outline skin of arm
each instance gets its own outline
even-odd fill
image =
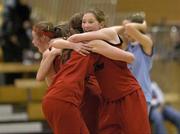
[[[117,34],[120,35],[124,32],[125,29],[124,26],[123,26],[119,25],[121,26],[116,26],[108,27],[111,29]]]
[[[110,41],[114,42],[114,41],[113,37],[114,33],[112,35],[113,30],[112,32],[109,28],[104,28],[102,29],[101,29],[97,31],[88,32],[79,34],[75,34],[73,35],[68,38],[68,41],[77,43],[78,42],[86,41],[97,40],[103,40]]]
[[[133,62],[135,58],[133,54],[129,52],[123,50],[119,48],[112,46],[105,42],[101,40],[95,40],[91,41],[87,44],[92,47],[91,51],[102,55],[113,60],[118,60],[123,61],[128,63],[132,63]]]
[[[145,53],[149,55],[151,55],[152,51],[153,42],[152,42],[151,38],[147,35],[140,32],[139,29],[143,29],[143,28],[145,24],[143,23],[144,24],[133,23],[129,23],[125,25],[125,32],[130,36],[141,44]]]
[[[50,51],[48,48],[43,54],[43,56],[41,61],[40,66],[37,73],[36,78],[38,81],[42,81],[45,80],[46,77],[46,82],[48,85],[52,82],[49,80],[52,80],[53,75],[54,77],[55,72],[53,66],[53,64],[52,64],[55,57],[61,53],[61,50],[60,49],[56,49],[54,48]]]
[[[84,56],[87,56],[85,55],[89,54],[88,48],[87,47],[82,45],[84,43],[78,42],[80,43],[76,43],[76,46],[74,42],[70,42],[70,41],[59,38],[57,38],[52,40],[51,40],[49,45],[51,46],[49,47],[53,47],[59,49],[72,49],[77,52]]]
[[[53,66],[51,65],[47,74],[45,78],[45,83],[46,81],[47,86],[50,86],[54,77],[55,73]]]
[[[88,32],[79,34],[75,34],[69,37],[68,40],[68,41],[75,42],[89,41],[94,40],[105,40],[112,43],[116,44],[119,43],[119,37],[116,35],[121,35],[123,33],[124,29],[124,27],[122,26],[112,26],[114,27],[104,28],[97,31]]]
[[[125,26],[125,27],[129,25],[130,25],[137,29],[138,30],[143,32],[144,33],[148,32],[147,31],[147,25],[146,21],[143,21],[143,23],[139,23],[129,22],[123,25]]]
[[[74,44],[72,42],[68,42],[65,40],[61,38],[55,38],[57,39],[52,39],[49,44],[50,44],[51,47],[53,47],[61,49],[74,49]]]

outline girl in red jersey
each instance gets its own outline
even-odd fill
[[[52,81],[54,76],[57,72],[59,69],[60,63],[60,56],[62,53],[60,49],[51,48],[51,50],[47,49],[49,48],[49,42],[51,38],[53,38],[55,33],[54,28],[52,24],[47,22],[42,22],[35,25],[34,26],[32,33],[33,37],[33,44],[38,48],[41,53],[43,53],[43,58],[42,58],[39,70],[38,70],[36,79],[39,80],[44,80],[45,76],[47,81],[46,81],[48,85],[50,85]],[[93,79],[91,77],[90,85],[89,82],[86,82],[86,88],[90,89],[93,85],[94,90],[95,89],[97,85],[98,88],[97,82]],[[70,129],[69,127],[69,131],[73,133],[76,133],[76,131]],[[57,131],[55,130],[55,133],[59,133],[61,132],[57,130]],[[80,52],[83,50],[82,48]],[[46,68],[43,67],[46,66]],[[57,29],[60,30],[62,29]],[[77,44],[76,47],[77,49]],[[61,34],[60,36],[62,36]],[[83,52],[85,52],[84,50]],[[91,86],[88,86],[89,85]]]
[[[44,80],[45,76],[48,81],[46,81],[49,86],[50,86],[54,76],[57,72],[59,70],[60,64],[60,56],[62,53],[60,49],[51,48],[51,50],[47,49],[49,48],[49,42],[51,38],[55,37],[55,34],[57,34],[57,31],[55,31],[55,29],[51,23],[46,22],[42,22],[35,25],[34,25],[32,33],[33,39],[33,44],[38,48],[41,53],[43,53],[43,57],[41,61],[40,67],[37,74],[37,80]],[[92,84],[94,89],[96,87],[94,86],[96,81],[92,81],[91,79],[91,86]],[[62,29],[57,29],[59,30],[58,33],[60,33],[62,34]],[[76,133],[76,131],[72,130],[72,131],[69,129],[70,132]],[[60,133],[60,131],[57,132],[55,129],[55,133]],[[62,35],[58,35],[58,37],[61,37]],[[87,85],[86,83],[87,87],[88,87],[88,82]],[[43,67],[46,66],[46,68]],[[77,49],[77,44],[76,47]]]
[[[64,27],[66,25],[63,25],[59,27],[54,27],[52,23],[48,22],[41,22],[35,25],[34,26],[32,32],[32,43],[33,43],[35,47],[37,47],[40,53],[42,53],[42,58],[39,69],[38,70],[36,77],[36,79],[41,81],[42,80],[46,80],[46,82],[48,86],[51,84],[53,77],[55,74],[59,69],[59,62],[60,56],[62,52],[61,49],[58,49],[52,48],[51,52],[48,48],[49,48],[49,44],[48,42],[53,38],[57,37],[61,37],[63,36],[61,31],[60,27]],[[46,64],[46,66],[48,71],[47,71],[43,69]]]
[[[150,134],[150,129],[145,98],[140,86],[127,67],[127,63],[120,61],[114,61],[98,55],[92,55],[92,62],[95,63],[95,75],[102,90],[102,95],[104,99],[104,103],[101,108],[100,116],[99,121],[99,133],[102,134]],[[124,28],[120,26],[108,28],[103,29],[96,32],[89,32],[94,31],[100,29],[100,25],[101,21],[99,21],[96,12],[92,11],[89,11],[84,14],[82,24],[84,31],[89,33],[75,35],[69,38],[69,41],[76,41],[74,42],[83,41],[87,41],[95,39],[99,39],[106,40],[110,44],[116,46],[121,47],[123,42],[121,38],[117,35],[122,33],[123,29]],[[100,52],[98,44],[89,44],[88,46],[92,47],[92,52]],[[58,44],[53,46],[58,48]]]

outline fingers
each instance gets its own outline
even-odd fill
[[[81,52],[77,52],[80,54],[84,56],[85,56],[87,55]]]
[[[78,50],[75,50],[80,54],[84,56],[88,55],[89,54],[91,53],[87,50],[87,48],[80,47],[82,48]]]
[[[89,53],[90,55],[91,50],[92,52],[93,47],[86,45],[88,44],[84,44],[79,48],[78,53],[79,53],[84,56],[88,55]]]
[[[92,48],[93,47],[88,44],[83,44],[81,45],[88,48]]]
[[[79,51],[87,55],[88,54],[90,54],[90,52],[84,49],[83,49]]]
[[[84,56],[88,55],[90,52],[86,50],[82,50],[84,49],[77,51],[78,53]]]
[[[88,51],[92,51],[93,48],[92,47],[82,46],[82,48],[80,49]]]
[[[92,51],[93,47],[88,45],[89,44],[83,44],[82,47],[82,49],[89,51]]]

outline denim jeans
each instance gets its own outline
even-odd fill
[[[177,130],[178,134],[180,134],[180,112],[178,112],[170,106],[166,105],[163,109],[163,111],[162,112],[158,111],[158,108],[152,108],[150,115],[150,120],[152,121],[154,130],[154,134],[167,134],[167,131],[164,124],[164,120],[170,121],[173,125],[174,124]]]
[[[163,113],[164,119],[169,121],[176,126],[176,127],[178,134],[180,134],[180,112],[177,111],[170,106],[166,106],[163,110]]]
[[[147,102],[147,104],[148,116],[150,114],[151,104],[152,103]]]

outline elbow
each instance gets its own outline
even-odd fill
[[[149,44],[151,44],[148,46],[153,47],[153,42],[150,38]]]

